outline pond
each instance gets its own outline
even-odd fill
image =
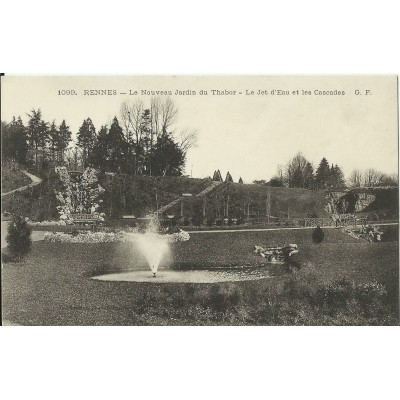
[[[159,269],[155,278],[150,270],[134,270],[115,273],[111,273],[92,277],[92,279],[103,281],[145,282],[150,283],[205,283],[228,282],[257,280],[270,278],[287,273],[289,269],[287,265],[276,265],[272,268],[268,267],[249,267],[245,266],[208,269],[184,269],[180,270],[172,269]]]

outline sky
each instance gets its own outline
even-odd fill
[[[179,110],[177,122],[173,128],[176,133],[184,129],[196,129],[198,133],[198,146],[189,151],[186,166],[186,174],[201,178],[212,175],[219,168],[224,178],[228,170],[236,182],[241,176],[246,183],[261,179],[271,179],[279,165],[285,164],[299,151],[317,167],[322,157],[326,157],[330,163],[338,164],[347,176],[356,168],[362,170],[373,168],[386,173],[396,173],[398,166],[398,134],[397,77],[391,76],[209,76],[14,76],[6,75],[1,81],[1,121],[10,122],[13,116],[20,115],[26,123],[29,110],[40,108],[46,121],[55,120],[58,125],[64,118],[75,135],[84,119],[90,117],[97,129],[111,121],[114,116],[118,117],[121,104],[126,100],[133,101],[140,98],[146,106],[150,104],[151,94],[142,94],[141,90],[156,91],[172,91],[171,97]],[[116,91],[116,95],[85,95],[85,90],[105,90]],[[58,95],[59,90],[75,90],[75,95]],[[176,90],[192,93],[175,94]],[[208,94],[199,94],[202,89]],[[279,89],[285,94],[277,94]]]

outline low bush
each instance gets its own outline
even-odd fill
[[[242,294],[236,285],[223,285],[217,284],[210,287],[208,302],[207,300],[206,305],[215,311],[220,312],[226,312],[229,308],[233,308],[238,306],[242,301]]]
[[[345,306],[347,302],[354,298],[354,288],[352,283],[346,279],[342,279],[342,280],[324,285],[317,290],[315,295],[312,298],[314,304],[320,307],[341,308]]]
[[[28,224],[26,220],[21,216],[14,216],[8,228],[8,234],[6,240],[10,252],[13,257],[18,257],[19,260],[28,254],[31,248],[32,241],[31,240],[31,229]]]

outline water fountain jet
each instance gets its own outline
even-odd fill
[[[158,234],[156,231],[155,221],[150,221],[148,229],[145,233],[136,236],[135,241],[136,244],[141,253],[145,258],[149,266],[154,278],[156,278],[157,271],[160,264],[162,260],[167,253],[169,249],[167,238],[163,235]]]

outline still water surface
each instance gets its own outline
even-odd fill
[[[285,272],[283,265],[275,266],[275,271],[271,272],[267,267],[238,267],[192,270],[181,270],[161,269],[154,278],[150,270],[139,270],[114,273],[107,274],[93,277],[92,279],[104,281],[124,281],[137,282],[160,283],[182,282],[183,283],[210,283],[221,282],[244,281],[264,279],[270,278],[276,275],[280,275]]]

